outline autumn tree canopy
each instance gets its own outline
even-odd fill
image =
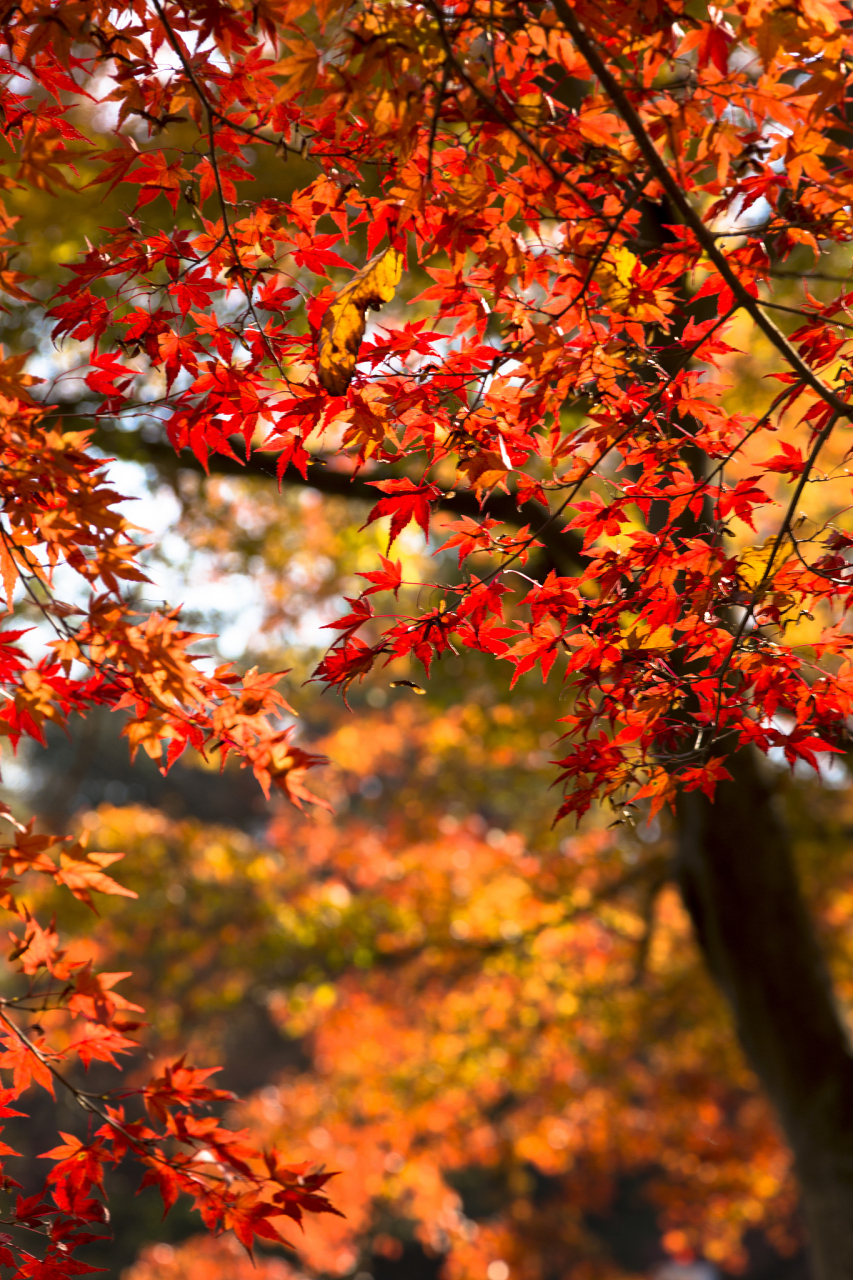
[[[240,762],[303,809],[315,802],[304,775],[322,759],[297,741],[275,671],[237,670],[192,656],[199,637],[172,608],[144,605],[140,535],[120,512],[94,441],[172,450],[203,469],[267,469],[282,483],[373,496],[366,523],[382,522],[386,550],[364,571],[312,679],[346,696],[390,665],[397,684],[416,693],[438,662],[469,651],[505,666],[509,691],[535,669],[552,689],[562,819],[610,804],[616,821],[677,812],[679,885],[700,945],[792,1146],[819,1277],[844,1276],[853,1266],[853,1063],[757,753],[810,764],[846,750],[850,706],[848,257],[850,232],[849,16],[837,2],[608,5],[549,3],[134,0],[129,4],[28,0],[1,6],[4,256],[0,280],[10,311],[43,308],[61,353],[71,360],[89,428],[63,426],[55,388],[38,384],[22,351],[3,363],[3,603],[40,619],[32,635],[12,619],[3,633],[0,727],[10,746],[101,706],[119,712],[129,744],[169,770],[186,749]],[[170,1203],[179,1190],[195,1195],[208,1227],[276,1239],[282,1217],[328,1209],[323,1174],[260,1151],[198,1107],[226,1100],[181,1060],[140,1088],[148,1116],[80,1089],[64,1073],[64,1060],[112,1059],[128,1049],[138,1010],[115,990],[120,977],[74,959],[20,882],[43,874],[81,899],[128,892],[106,873],[118,854],[38,832],[8,811],[2,875],[17,977],[0,1007],[10,1107],[30,1083],[63,1084],[100,1123],[89,1142],[56,1147],[45,1199],[23,1197],[10,1220],[47,1238],[45,1261],[11,1237],[0,1260],[21,1277],[75,1275],[73,1250],[102,1218],[101,1167],[132,1151]],[[27,243],[26,198],[64,202],[83,188],[117,203],[116,225],[101,226],[49,295],[14,262]],[[456,555],[456,572],[407,574],[399,538],[411,526]],[[50,1037],[29,1013],[54,1011]]]

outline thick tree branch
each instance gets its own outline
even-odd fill
[[[546,572],[552,568],[561,575],[576,575],[584,562],[581,550],[581,540],[577,534],[561,530],[558,524],[548,523],[552,514],[537,502],[529,501],[519,505],[513,495],[495,490],[488,496],[483,507],[472,490],[446,492],[437,502],[439,509],[457,517],[466,516],[476,519],[485,515],[513,527],[529,525],[533,534],[543,545]],[[167,441],[146,441],[140,432],[108,431],[98,428],[93,442],[107,453],[125,460],[154,465],[162,474],[172,477],[180,470],[188,470],[203,474],[203,469],[191,450],[184,450],[179,455]],[[320,460],[314,460],[308,465],[307,480],[293,467],[288,468],[282,482],[289,486],[314,489],[321,494],[357,500],[374,505],[380,496],[367,480],[327,466]],[[276,482],[275,459],[256,450],[244,464],[221,454],[211,454],[208,468],[214,475],[257,476]]]

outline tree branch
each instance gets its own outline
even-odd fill
[[[806,385],[812,389],[841,416],[853,421],[853,407],[840,397],[817,376],[771,319],[763,311],[760,302],[749,293],[729,264],[727,259],[717,246],[715,237],[689,201],[682,187],[673,177],[646,130],[640,117],[624,90],[607,66],[566,0],[554,0],[555,10],[570,33],[576,45],[630,131],[650,170],[697,239],[738,302]]]
[[[486,515],[512,527],[530,525],[533,536],[542,543],[548,562],[547,571],[552,568],[561,575],[576,575],[585,561],[579,536],[548,523],[551,513],[537,502],[528,501],[519,505],[513,495],[493,490],[481,505],[473,490],[446,492],[436,503],[440,509],[457,517],[466,516],[476,519]],[[109,431],[97,426],[93,442],[106,453],[124,460],[153,465],[163,474],[173,479],[180,469],[203,474],[203,468],[190,449],[177,453],[171,444],[164,441],[147,441],[140,432]],[[324,465],[322,458],[309,462],[306,480],[293,466],[287,469],[281,483],[298,488],[311,488],[322,494],[376,504],[379,494],[366,480]],[[255,451],[244,464],[221,454],[212,454],[207,462],[212,474],[259,477],[276,482],[274,461],[266,461],[263,452]]]

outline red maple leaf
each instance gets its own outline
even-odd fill
[[[364,527],[384,516],[391,516],[388,550],[407,525],[413,520],[421,526],[425,537],[429,537],[430,504],[442,493],[436,486],[429,484],[419,486],[407,478],[367,482],[387,495],[379,501],[370,513]]]

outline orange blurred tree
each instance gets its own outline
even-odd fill
[[[853,1061],[783,831],[753,753],[779,751],[792,764],[846,748],[850,697],[847,310],[845,246],[850,237],[848,11],[836,2],[616,5],[603,13],[583,3],[349,3],[296,0],[136,0],[128,5],[30,0],[0,9],[5,50],[3,181],[8,191],[70,188],[81,165],[91,185],[130,191],[121,226],[103,229],[48,306],[54,337],[72,353],[98,418],[157,433],[207,466],[259,457],[282,480],[374,492],[368,522],[389,518],[388,554],[368,570],[315,677],[345,693],[377,665],[411,657],[424,665],[466,648],[565,680],[562,817],[607,801],[627,820],[642,802],[678,810],[677,878],[699,942],[792,1147],[819,1277],[853,1272]],[[171,612],[135,614],[121,584],[138,581],[137,548],[80,433],[62,433],[15,356],[4,364],[3,583],[9,609],[22,585],[54,634],[36,660],[5,632],[1,723],[11,742],[99,703],[129,714],[127,737],[168,768],[186,747],[240,754],[262,782],[306,803],[305,773],[318,759],[294,744],[272,676],[209,669],[186,656],[193,637]],[[37,984],[15,1002],[48,1000],[90,1019],[82,1054],[125,1049],[113,988],[60,956],[56,935],[31,919],[10,886],[8,904],[22,921],[16,956]],[[114,857],[19,830],[4,854],[4,872],[43,871],[81,895],[117,889],[103,870]],[[300,1194],[271,1160],[273,1193],[212,1120],[205,1152],[248,1184],[245,1204],[229,1190],[211,1222],[233,1219],[245,1239]],[[440,504],[460,514],[445,545],[459,551],[459,575],[412,581],[390,549],[410,523],[425,531]],[[100,1147],[60,1155],[61,1221],[90,1213]],[[151,1173],[215,1194],[198,1170],[203,1120],[185,1118],[174,1132],[192,1139],[186,1156],[152,1155]],[[45,1080],[63,1046],[39,1046],[7,1010],[6,1065]],[[286,195],[251,198],[257,151],[300,170]],[[366,312],[393,303],[408,265],[427,278],[410,320],[390,313],[367,335]],[[155,1143],[109,1114],[98,1142],[117,1142]],[[735,344],[753,341],[767,378],[749,382]],[[6,258],[0,284],[25,301],[27,284]],[[86,589],[67,600],[63,567],[77,572]],[[546,577],[530,571],[542,545],[555,563]],[[9,216],[6,249],[26,240]],[[56,1230],[51,1265],[66,1271]],[[816,294],[785,282],[810,274]],[[174,1122],[149,1091],[149,1111]]]
[[[493,671],[491,688],[481,672],[470,697],[441,706],[442,679],[432,683],[428,702],[401,696],[379,712],[360,707],[357,724],[343,722],[319,743],[338,764],[323,784],[342,816],[310,822],[282,811],[263,840],[191,819],[176,822],[153,810],[105,808],[84,818],[100,847],[128,850],[128,879],[140,902],[111,902],[86,944],[103,963],[136,970],[129,994],[152,1008],[156,1051],[167,1054],[182,1036],[202,1060],[226,1060],[228,1071],[255,1070],[256,1097],[233,1115],[261,1141],[284,1140],[295,1155],[342,1171],[334,1200],[347,1216],[310,1227],[298,1242],[300,1272],[337,1276],[416,1265],[412,1236],[457,1280],[482,1280],[490,1268],[529,1280],[574,1274],[611,1280],[648,1271],[663,1247],[677,1256],[703,1255],[735,1273],[745,1266],[756,1229],[785,1254],[801,1244],[790,1156],[733,1039],[722,1002],[707,979],[671,874],[672,832],[661,827],[609,830],[600,811],[589,830],[561,839],[547,831],[548,807],[537,748],[548,705],[525,688],[522,708],[499,700]],[[813,785],[786,788],[783,799],[797,835],[797,855],[845,1007],[849,1007],[853,961],[847,845],[850,795]],[[195,1243],[144,1254],[137,1274],[202,1275],[206,1266],[229,1266],[230,1252]],[[507,775],[521,779],[513,806],[522,820],[507,830],[489,800]],[[644,1215],[633,1238],[625,1235],[627,1206]],[[275,1044],[254,1027],[266,1017],[284,1038]]]

